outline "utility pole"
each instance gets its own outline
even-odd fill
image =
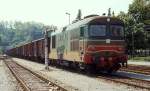
[[[132,31],[132,57],[134,57],[134,52],[135,54],[134,49],[134,31]]]
[[[48,70],[49,70],[48,63],[48,29],[47,27],[44,31],[44,39],[45,51],[45,69]]]
[[[50,26],[45,26],[44,33],[44,40],[45,54],[45,69],[48,70],[49,70],[49,65],[48,67],[49,59],[48,61],[49,55],[50,52],[51,54],[52,44],[52,35],[50,39],[51,40],[50,43],[50,51],[48,51],[48,46],[49,48],[48,43],[48,33],[50,33],[50,36],[53,31],[54,33],[56,29],[57,31],[57,26],[52,25]]]
[[[134,59],[135,53],[135,44],[134,41],[135,43],[134,39],[134,35],[135,31],[132,31],[132,56]],[[132,15],[130,16],[133,18],[135,25],[134,23],[134,27],[136,27],[138,19],[139,19],[140,15],[140,13],[136,13],[138,14]]]

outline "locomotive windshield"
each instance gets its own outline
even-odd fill
[[[124,36],[124,32],[123,27],[124,26],[112,25],[110,27],[110,35],[116,37],[120,37],[118,36],[123,37]]]
[[[106,25],[91,25],[89,31],[89,35],[94,37],[99,36],[105,36],[106,34]]]
[[[114,37],[115,39],[115,37],[119,38],[124,37],[124,30],[123,26],[119,25],[108,25],[110,26],[106,25],[90,25],[89,28],[89,36],[92,37],[98,37],[105,36],[109,36],[113,38]]]

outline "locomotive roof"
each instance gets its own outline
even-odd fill
[[[56,31],[51,33],[52,36],[58,34],[62,32],[63,31],[58,30]]]
[[[82,20],[75,23],[69,25],[66,30],[70,30],[78,27],[84,26],[85,24],[89,24],[95,22],[97,22],[106,23],[108,18],[111,20],[109,21],[114,23],[123,25],[123,22],[119,19],[115,17],[111,17],[101,16],[96,16],[92,17],[86,18]],[[114,21],[111,21],[112,20]]]
[[[66,29],[66,30],[70,30],[75,28],[80,27],[86,24],[87,24],[94,19],[95,19],[99,16],[95,16],[95,17],[86,18],[75,23],[69,25]]]
[[[77,28],[78,28],[87,24],[89,24],[93,22],[97,22],[106,23],[107,22],[107,18],[111,19],[110,20],[110,22],[114,22],[112,23],[123,25],[123,21],[122,21],[119,19],[115,17],[99,16],[96,16],[92,17],[86,18],[75,23],[73,23],[69,25],[64,27],[66,32],[67,31]],[[54,32],[51,34],[52,36],[60,33],[64,30],[62,28],[62,31],[58,31]],[[111,21],[112,19],[113,21]]]

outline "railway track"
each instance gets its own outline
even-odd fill
[[[134,78],[125,77],[113,74],[107,74],[103,73],[105,74],[101,73],[99,75],[99,73],[94,75],[90,74],[92,75],[89,74],[89,76],[93,76],[92,77],[94,76],[96,79],[103,79],[107,81],[115,82],[116,83],[123,84],[133,87],[143,89],[147,89],[145,90],[147,91],[147,90],[150,91],[150,81],[143,80]],[[14,62],[12,61],[7,61],[9,62],[5,61],[8,62],[5,64],[8,64],[11,63],[9,64],[13,63],[14,65]],[[67,91],[65,90],[55,90],[58,91]],[[15,64],[19,65],[16,63],[15,63]],[[86,73],[84,72],[83,72],[84,74]],[[72,71],[75,72],[77,71]],[[56,88],[58,88],[57,86]]]
[[[109,75],[111,74],[105,74],[105,73],[96,77],[98,78],[96,79],[105,79],[105,80],[117,83],[123,84],[137,88],[144,89],[150,91],[150,81],[143,80],[139,79],[126,77],[118,75],[113,74]]]
[[[136,65],[131,65],[131,64],[127,67],[129,68],[121,68],[120,70],[122,71],[131,72],[143,74],[148,75],[150,75],[150,66]]]
[[[59,86],[54,83],[53,83],[41,76],[33,72],[26,68],[25,68],[22,66],[11,60],[12,61],[8,60],[10,61],[6,60],[8,61],[5,60],[5,63],[8,67],[12,73],[21,85],[23,87],[24,91],[67,91],[67,90]]]

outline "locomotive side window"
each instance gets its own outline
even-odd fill
[[[52,48],[56,48],[56,36],[52,36]]]
[[[89,31],[89,35],[92,36],[105,36],[106,34],[106,25],[91,25]]]
[[[111,25],[110,28],[110,35],[113,36],[117,36],[115,37],[120,36],[124,36],[124,34],[123,27],[121,26],[115,25]]]
[[[83,37],[84,35],[84,27],[80,27],[80,37]]]

